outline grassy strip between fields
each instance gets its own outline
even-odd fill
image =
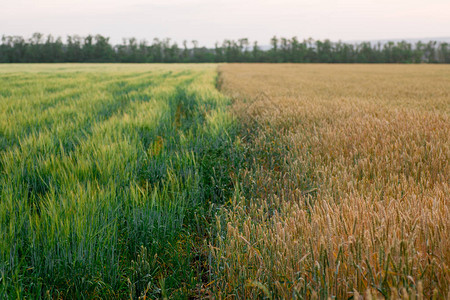
[[[0,196],[0,298],[95,298],[156,297],[182,298],[203,296],[203,286],[212,281],[208,263],[208,245],[209,227],[217,205],[231,198],[233,166],[239,163],[239,156],[235,150],[236,123],[228,111],[229,100],[215,90],[216,66],[164,66],[147,70],[143,67],[110,67],[78,67],[78,72],[69,73],[62,71],[27,73],[0,73]]]

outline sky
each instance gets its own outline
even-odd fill
[[[20,35],[29,38],[34,31],[57,36],[99,34],[110,37],[113,43],[120,43],[124,37],[135,37],[139,40],[145,39],[150,42],[155,38],[169,38],[177,42],[197,40],[202,45],[211,46],[226,39],[248,38],[252,41],[256,40],[262,45],[267,45],[272,36],[326,39],[338,41],[450,37],[450,0],[213,0],[43,0],[0,0],[0,35]]]

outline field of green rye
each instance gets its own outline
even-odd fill
[[[229,153],[234,122],[226,107],[230,102],[215,89],[216,66],[160,65],[4,65],[0,68],[0,298],[71,298],[188,297],[204,280],[206,243],[202,239],[208,235],[207,220],[212,214],[212,203],[221,203],[230,184],[228,177]]]

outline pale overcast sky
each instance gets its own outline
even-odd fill
[[[155,37],[163,38],[169,37],[178,42],[196,39],[203,45],[211,46],[217,41],[221,42],[226,38],[236,39],[246,37],[252,40],[257,40],[262,44],[269,44],[269,40],[273,35],[291,37],[338,40],[369,40],[407,38],[446,37],[450,36],[450,0],[282,0],[194,0],[188,1],[174,0],[0,0],[0,35],[21,35],[29,38],[34,31],[64,37],[68,34],[86,35],[99,33],[110,37],[114,43],[120,42],[122,37],[134,37],[150,41]]]

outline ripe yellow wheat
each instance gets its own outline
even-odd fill
[[[216,243],[212,248],[218,280],[215,286],[215,294],[248,297],[262,296],[288,298],[299,296],[327,298],[332,297],[344,298],[357,295],[396,296],[421,294],[443,298],[448,296],[450,283],[450,67],[427,65],[224,65],[220,67],[219,88],[234,99],[234,109],[247,131],[243,132],[241,143],[249,158],[236,180],[240,183],[233,204],[218,221],[219,227]]]

